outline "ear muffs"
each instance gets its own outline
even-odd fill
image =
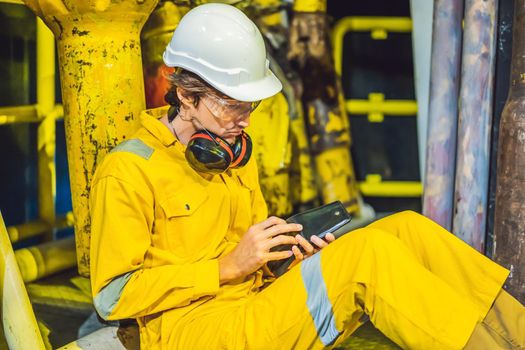
[[[239,168],[245,165],[248,161],[251,155],[252,149],[252,143],[249,135],[243,132],[236,139],[232,146],[225,140],[219,136],[211,132],[204,130],[200,130],[191,136],[186,148],[185,157],[192,168],[199,172],[217,174],[221,173],[230,168]]]

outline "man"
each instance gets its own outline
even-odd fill
[[[178,69],[170,78],[171,88],[166,97],[170,107],[147,111],[142,115],[142,127],[132,138],[117,146],[98,168],[93,181],[90,201],[92,220],[91,273],[95,307],[104,319],[136,318],[140,327],[141,347],[146,349],[306,349],[337,345],[368,318],[386,335],[403,348],[426,349],[494,348],[525,347],[524,333],[518,332],[524,321],[524,307],[500,289],[509,273],[430,220],[411,212],[396,214],[348,234],[334,242],[333,235],[308,242],[296,234],[302,227],[268,215],[259,186],[256,165],[251,156],[251,141],[243,129],[249,125],[250,114],[260,101],[278,92],[282,86],[269,69],[262,38],[256,26],[238,9],[224,4],[208,4],[197,7],[184,16],[164,54],[165,63]],[[266,262],[288,258],[293,255],[299,263],[276,280],[266,268]],[[510,305],[515,312],[502,318],[493,316]],[[274,246],[291,245],[291,250],[271,251]]]

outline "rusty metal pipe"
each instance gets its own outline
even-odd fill
[[[525,0],[515,0],[513,32],[511,72],[511,83],[508,98],[501,117],[500,125],[498,150],[496,199],[494,225],[494,259],[499,263],[510,269],[511,273],[504,287],[519,300],[525,304],[525,145],[525,32]]]

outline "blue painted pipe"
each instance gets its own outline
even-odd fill
[[[463,39],[461,82],[459,104],[458,148],[457,153],[454,205],[453,232],[459,237],[479,251],[484,253],[487,215],[487,208],[490,150],[490,134],[492,118],[494,70],[495,64],[495,56],[497,0],[465,0],[465,27]]]
[[[457,116],[462,34],[461,22],[463,17],[463,0],[435,0],[434,9],[430,87],[430,95],[428,121],[427,152],[426,168],[424,181],[423,214],[434,220],[450,231],[452,224],[452,217],[456,152]]]

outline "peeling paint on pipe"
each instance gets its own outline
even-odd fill
[[[494,71],[495,65],[495,56],[497,5],[496,0],[466,0],[465,5],[465,29],[463,39],[461,82],[459,105],[458,143],[454,203],[453,231],[456,235],[476,249],[481,252],[485,252],[485,239],[487,216],[487,207],[490,151],[490,135],[492,116]]]
[[[145,103],[140,42],[139,34],[144,23],[156,4],[157,0],[128,1],[86,0],[65,1],[60,0],[25,0],[26,4],[49,26],[57,39],[68,158],[73,207],[78,264],[80,275],[88,276],[89,272],[90,220],[88,202],[91,179],[97,165],[114,146],[131,135],[138,127],[138,113],[145,108]]]
[[[430,96],[427,147],[427,159],[424,183],[423,213],[450,231],[452,224],[456,147],[459,81],[461,54],[462,32],[461,23],[463,16],[463,0],[436,0],[434,4],[433,37],[431,67]]]

